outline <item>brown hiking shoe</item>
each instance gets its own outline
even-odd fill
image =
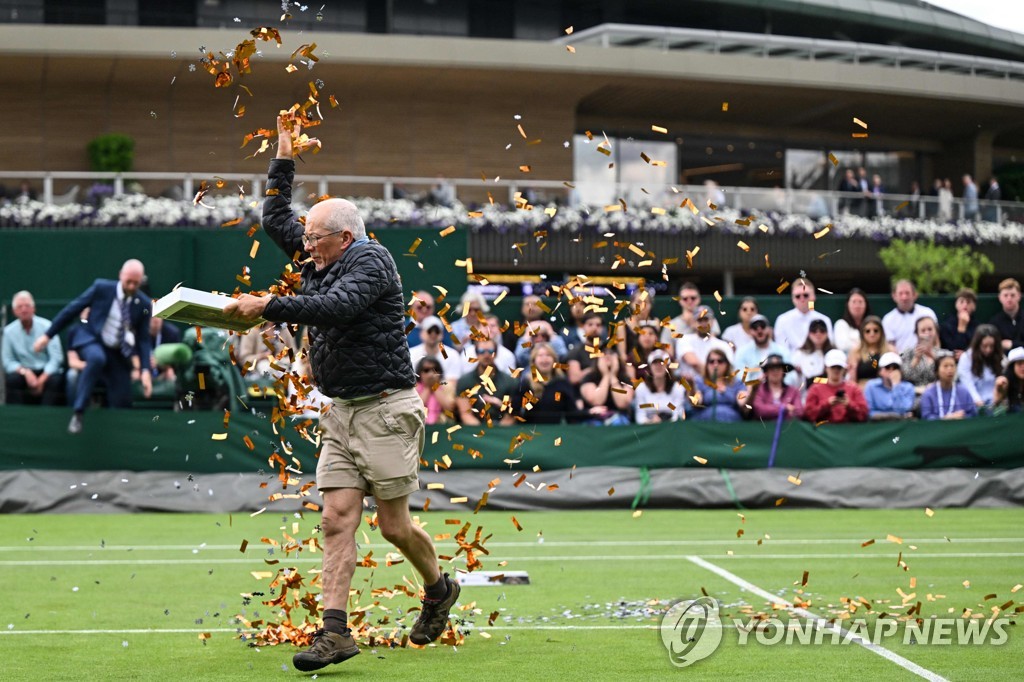
[[[320,629],[314,635],[313,644],[308,650],[297,653],[293,657],[293,664],[295,668],[303,672],[314,671],[335,663],[340,663],[361,653],[348,630],[345,634],[339,634]]]
[[[443,574],[448,587],[448,595],[442,600],[423,599],[421,613],[413,626],[410,635],[410,641],[419,646],[429,644],[441,636],[448,624],[449,612],[456,602],[462,589],[459,584],[451,579],[447,574]]]

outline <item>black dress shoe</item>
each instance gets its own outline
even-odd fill
[[[75,413],[72,417],[68,425],[68,433],[74,435],[78,434],[82,431],[83,425],[82,419],[81,415]]]

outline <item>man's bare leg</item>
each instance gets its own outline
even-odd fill
[[[317,670],[334,663],[340,663],[360,653],[347,627],[346,609],[356,560],[356,546],[354,534],[361,520],[363,491],[358,489],[342,488],[323,491],[324,505],[321,522],[324,553],[321,579],[324,610],[324,628],[316,633],[311,648],[293,655],[293,664],[298,670],[306,672]]]
[[[323,493],[324,505],[321,523],[324,542],[322,585],[323,604],[325,609],[346,609],[357,556],[355,537],[355,532],[361,522],[363,493],[361,489],[348,488],[330,489]]]
[[[376,500],[379,527],[385,540],[393,544],[412,564],[421,576],[424,585],[433,585],[441,578],[435,548],[429,535],[413,521],[409,513],[408,496],[387,500]]]
[[[430,537],[424,530],[414,523],[409,513],[407,495],[400,498],[388,500],[377,500],[379,526],[385,539],[399,549],[419,573],[423,580],[425,595],[420,613],[410,632],[410,641],[417,645],[423,646],[439,638],[447,627],[449,612],[458,599],[461,590],[459,584],[440,572],[437,562],[436,550]]]

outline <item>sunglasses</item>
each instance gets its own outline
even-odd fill
[[[809,330],[809,333],[816,334],[826,334],[827,332],[826,328],[813,328]]]
[[[864,330],[865,335],[866,334],[877,334],[881,333],[881,330],[877,328],[868,328]]]
[[[757,322],[750,325],[750,328],[754,330],[760,330],[767,329],[767,324],[763,322]]]
[[[806,299],[810,297],[810,294],[806,293],[796,293],[798,294],[793,294],[793,298],[798,299]]]
[[[478,356],[479,355],[493,355],[497,352],[493,349],[479,349],[476,351]]]

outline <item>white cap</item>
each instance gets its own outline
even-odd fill
[[[901,367],[901,357],[897,354],[893,352],[886,352],[881,357],[878,363],[879,368],[887,367],[894,364]]]
[[[1007,358],[1007,362],[1009,366],[1019,361],[1024,361],[1024,347],[1015,347],[1008,352]]]
[[[431,315],[424,318],[419,324],[419,328],[423,331],[433,328],[436,328],[444,332],[444,327],[443,323],[439,317]]]
[[[836,349],[832,349],[825,354],[824,359],[824,365],[827,367],[834,367],[838,366],[845,367],[847,366],[847,355],[843,351]]]
[[[648,354],[647,359],[647,363],[652,363],[659,360],[666,362],[671,361],[671,356],[665,351],[661,349],[654,349]]]

